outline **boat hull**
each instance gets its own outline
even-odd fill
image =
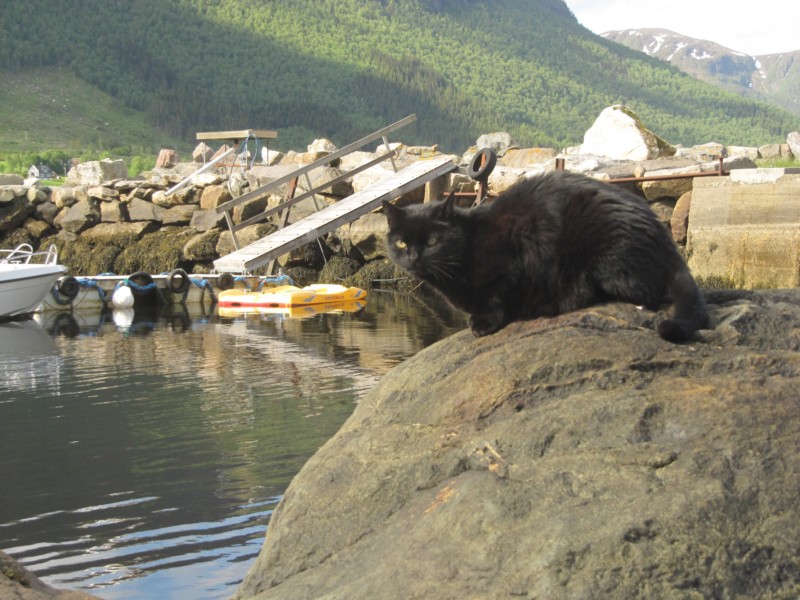
[[[55,264],[40,265],[36,264],[2,264],[0,268],[0,319],[8,319],[19,318],[33,313],[42,303],[56,282],[66,271],[66,266]]]

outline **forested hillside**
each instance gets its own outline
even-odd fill
[[[42,66],[60,66],[121,101],[125,106],[144,112],[158,128],[190,142],[197,130],[263,128],[279,130],[278,147],[302,147],[315,137],[326,136],[341,144],[413,112],[419,121],[402,132],[403,141],[439,145],[458,153],[486,131],[508,131],[521,144],[559,147],[578,143],[602,108],[622,101],[639,114],[648,126],[671,142],[689,144],[714,140],[722,143],[755,145],[784,140],[787,133],[800,128],[800,119],[779,110],[726,93],[690,77],[664,63],[598,37],[580,26],[561,0],[338,0],[85,0],[58,11],[50,0],[4,0],[0,7],[0,67],[11,72]]]

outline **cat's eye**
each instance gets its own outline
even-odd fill
[[[438,243],[438,239],[436,236],[433,236],[429,237],[426,243],[428,247],[432,247]]]
[[[395,241],[395,246],[400,249],[405,249],[407,246],[406,242],[404,240],[400,239]]]

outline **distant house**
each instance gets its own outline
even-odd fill
[[[43,164],[35,164],[30,167],[27,173],[27,178],[46,179],[52,179],[57,177],[56,173],[48,166]]]

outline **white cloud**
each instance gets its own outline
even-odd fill
[[[612,30],[647,28],[665,28],[687,36],[716,42],[731,49],[753,55],[759,55],[800,50],[800,37],[797,30],[800,25],[800,0],[772,0],[760,5],[749,0],[729,0],[722,2],[703,2],[696,0],[611,0],[564,0],[581,24],[596,33]]]

